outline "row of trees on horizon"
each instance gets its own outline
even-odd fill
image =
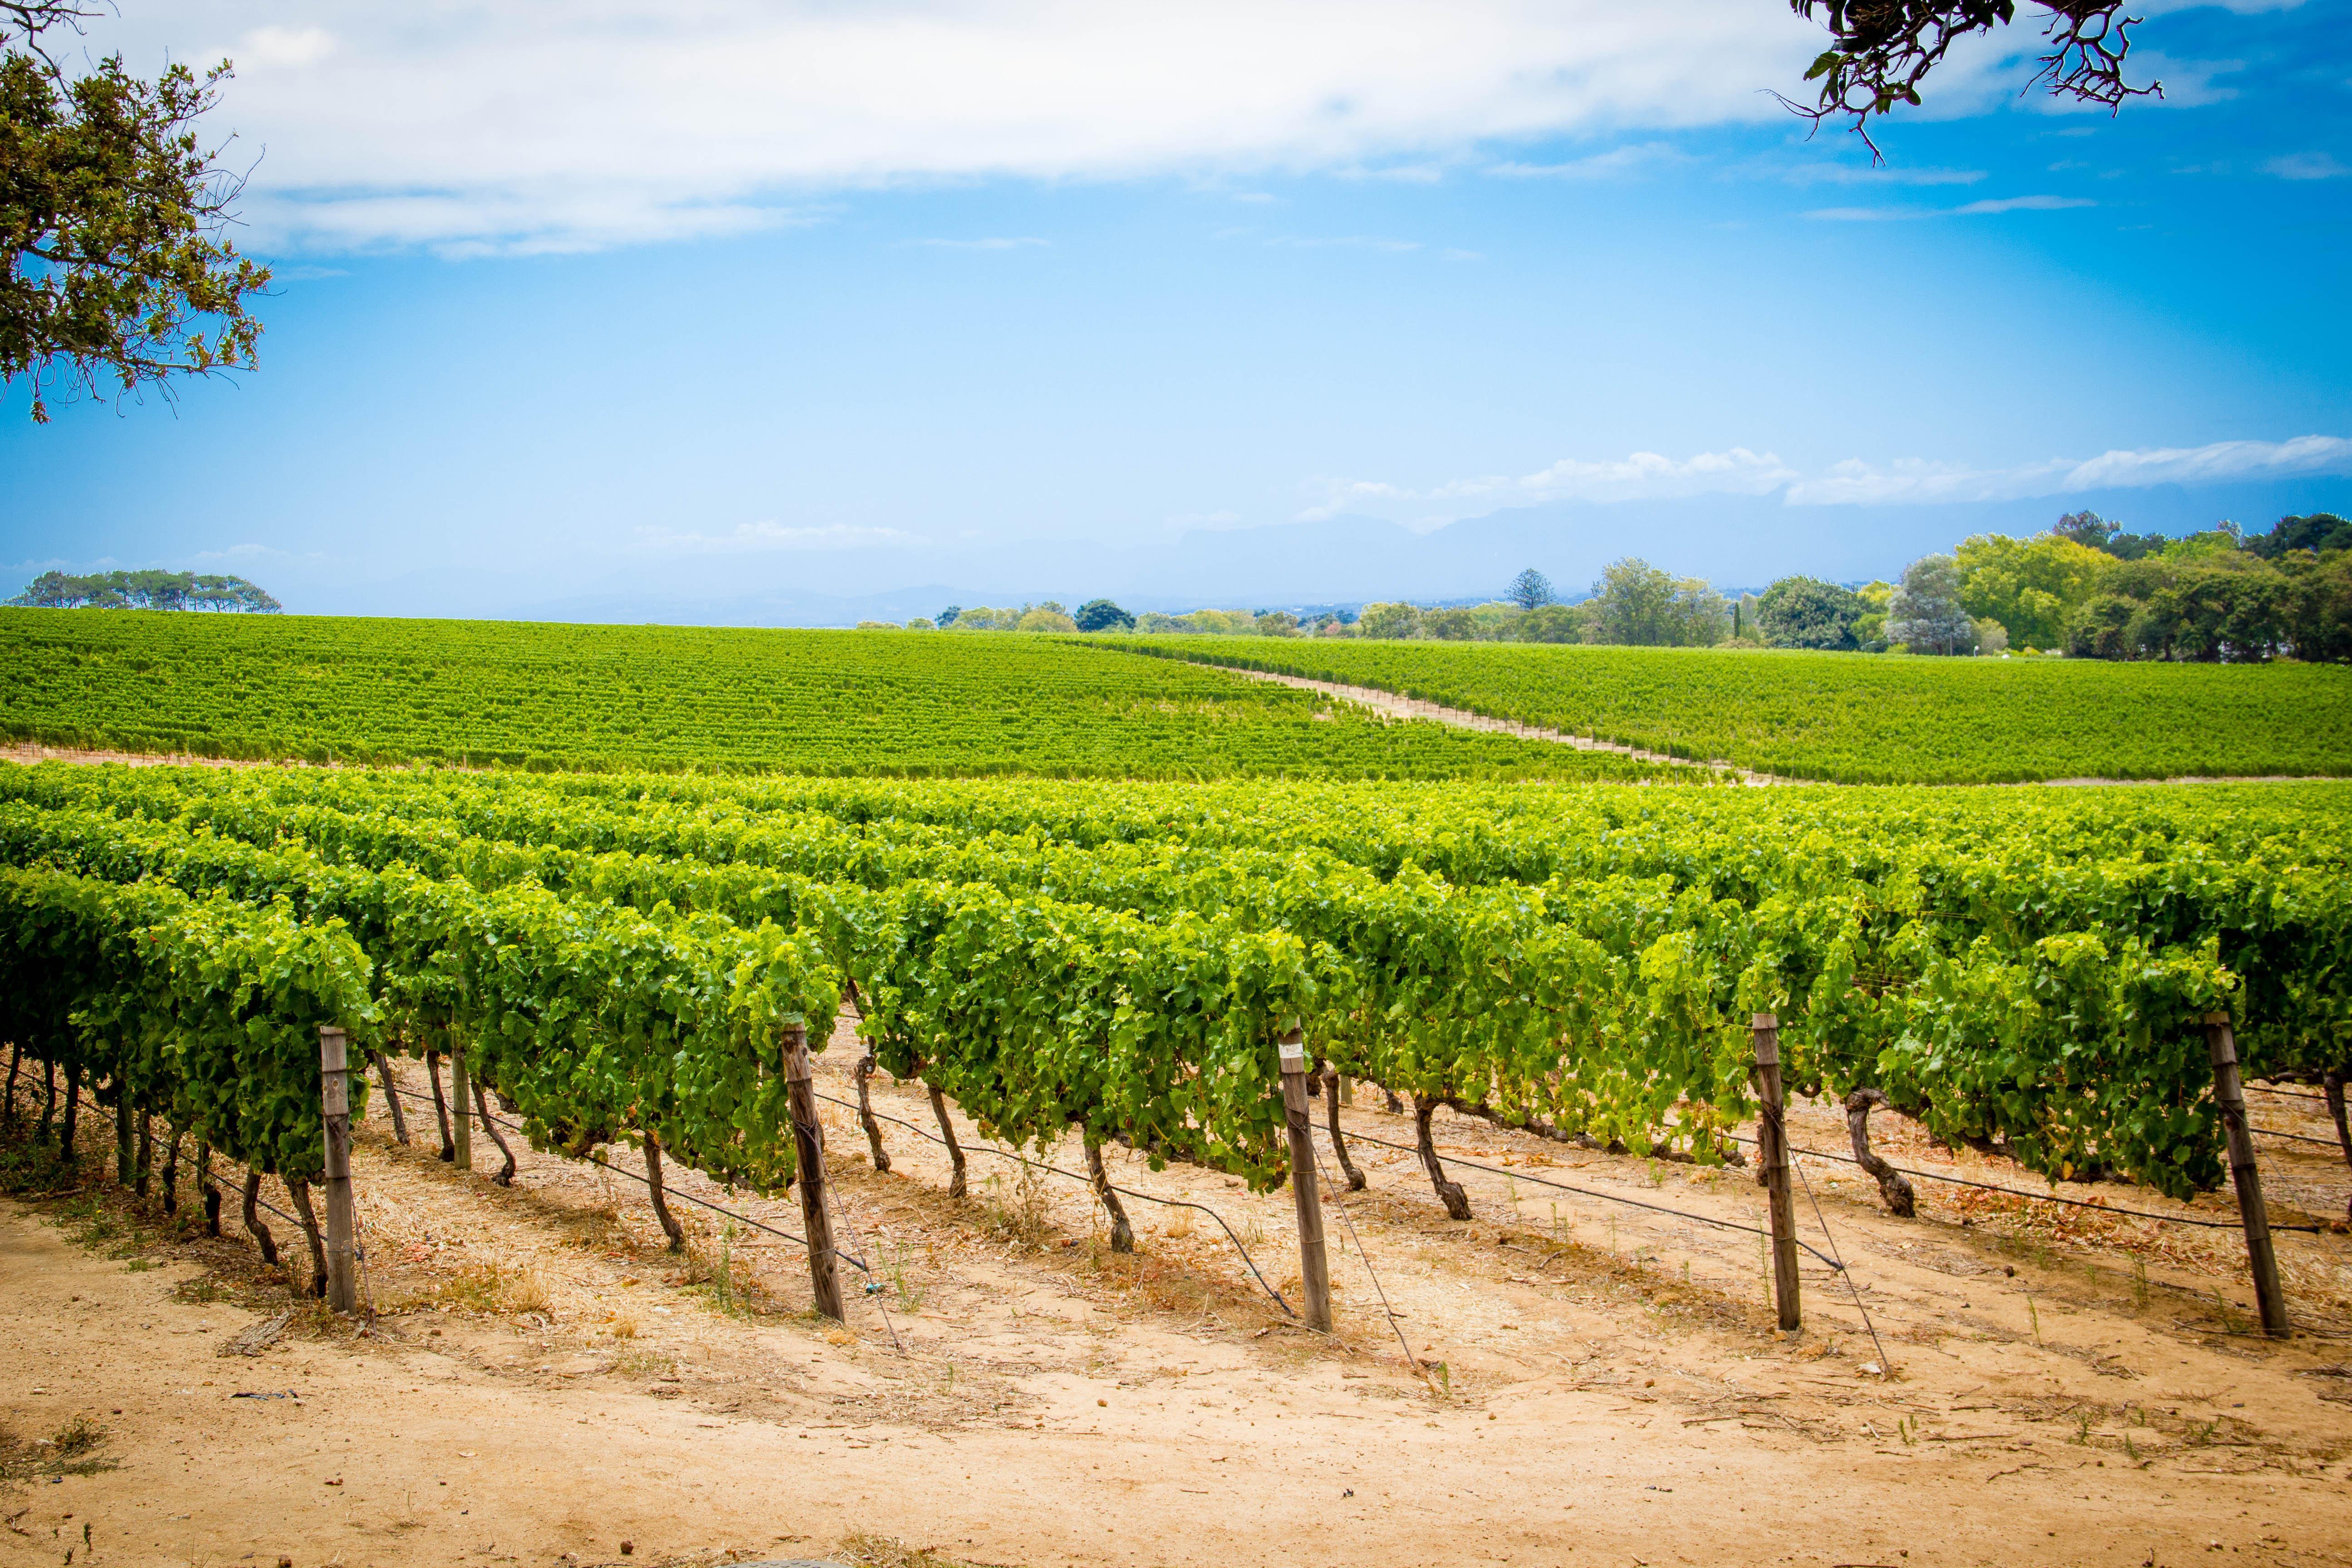
[[[1286,609],[1131,614],[1101,598],[1069,611],[1055,601],[1008,608],[952,606],[908,629],[1345,637],[1961,655],[2057,654],[2112,659],[2254,660],[2290,657],[2320,662],[2352,659],[2352,522],[2326,512],[2284,518],[2266,534],[2246,535],[2233,522],[2179,539],[2129,532],[2086,510],[2027,539],[1987,533],[1910,563],[1898,581],[1844,585],[1799,574],[1782,578],[1758,594],[1724,595],[1700,578],[1677,576],[1634,556],[1612,563],[1582,599],[1565,604],[1539,572],[1524,570],[1499,599],[1479,605],[1424,606],[1397,600],[1305,616]]]

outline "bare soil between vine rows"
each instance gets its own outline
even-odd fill
[[[473,1174],[439,1162],[430,1105],[407,1104],[415,1145],[396,1146],[376,1098],[353,1155],[375,1322],[362,1332],[307,1309],[256,1357],[219,1352],[289,1300],[230,1213],[218,1240],[102,1180],[112,1129],[86,1115],[79,1190],[0,1204],[0,1566],[75,1564],[697,1564],[774,1559],[1233,1568],[1263,1563],[1939,1564],[2352,1562],[2352,1238],[2280,1237],[2298,1338],[2256,1338],[2238,1233],[2174,1227],[1926,1184],[1918,1219],[1894,1219],[1851,1164],[1802,1163],[1853,1289],[1809,1257],[1803,1331],[1771,1328],[1756,1237],[1538,1185],[1536,1177],[1750,1226],[1765,1208],[1748,1175],[1583,1151],[1440,1116],[1438,1148],[1511,1173],[1459,1168],[1475,1218],[1447,1221],[1412,1154],[1352,1142],[1370,1186],[1326,1203],[1339,1328],[1328,1340],[1291,1326],[1206,1217],[1130,1199],[1139,1254],[1113,1255],[1087,1188],[1055,1176],[1028,1194],[968,1124],[972,1196],[950,1200],[943,1149],[885,1121],[891,1173],[872,1171],[854,1113],[828,1103],[828,1153],[854,1251],[875,1278],[847,1268],[847,1328],[814,1317],[802,1250],[686,1205],[692,1251],[668,1254],[637,1183],[519,1145],[515,1186],[492,1184],[499,1152],[478,1134]],[[1297,1300],[1290,1197],[1111,1152],[1117,1184],[1214,1208],[1284,1294]],[[2278,1221],[2342,1218],[2351,1174],[2331,1148],[2268,1142],[2263,1149]],[[1945,1151],[1883,1115],[1878,1147],[1899,1163],[2045,1191],[2005,1162]],[[728,1195],[689,1173],[672,1184],[797,1233],[796,1203]],[[1363,1094],[1343,1117],[1350,1136],[1411,1143],[1411,1122]],[[2185,1208],[2132,1188],[2065,1187],[2125,1207],[2225,1218],[2219,1196]],[[2314,1105],[2257,1093],[2262,1125],[2324,1136]],[[1843,1117],[1803,1106],[1790,1117],[1801,1147],[1842,1149]],[[919,1090],[878,1079],[877,1110],[930,1127]],[[86,1418],[104,1435],[72,1464],[41,1444]],[[818,1087],[847,1100],[847,1040],[835,1038]],[[1408,1364],[1371,1277],[1428,1375]],[[1802,1202],[1805,1239],[1832,1251]],[[299,1233],[264,1215],[292,1256]]]

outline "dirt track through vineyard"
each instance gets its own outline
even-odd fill
[[[1884,1378],[1851,1294],[1809,1259],[1804,1332],[1770,1329],[1754,1237],[1537,1186],[1538,1177],[1747,1224],[1763,1208],[1746,1173],[1648,1163],[1440,1121],[1439,1149],[1513,1173],[1461,1169],[1476,1217],[1447,1222],[1412,1156],[1355,1142],[1371,1185],[1329,1211],[1339,1332],[1325,1342],[1287,1325],[1213,1225],[1131,1200],[1141,1255],[1110,1255],[1087,1190],[1056,1178],[1025,1205],[1012,1163],[972,1152],[971,1200],[948,1200],[943,1150],[886,1122],[892,1173],[872,1172],[853,1113],[828,1104],[828,1148],[854,1251],[875,1266],[877,1291],[850,1269],[846,1331],[813,1318],[800,1249],[699,1214],[688,1259],[667,1255],[635,1183],[524,1147],[512,1190],[439,1163],[430,1106],[409,1106],[415,1147],[393,1145],[379,1100],[354,1155],[378,1324],[358,1336],[305,1316],[256,1359],[215,1352],[285,1300],[232,1222],[221,1241],[132,1236],[119,1206],[52,1199],[0,1212],[0,1411],[27,1441],[89,1416],[114,1468],[6,1486],[0,1564],[225,1563],[698,1563],[795,1556],[892,1561],[891,1539],[956,1560],[1004,1564],[1520,1563],[2172,1563],[2211,1552],[2279,1564],[2352,1562],[2352,1244],[2339,1235],[2280,1238],[2302,1337],[2282,1345],[2254,1339],[2235,1232],[2184,1229],[1924,1186],[1921,1219],[1895,1221],[1850,1164],[1804,1163],[1895,1373]],[[1112,1153],[1115,1183],[1215,1207],[1294,1300],[1296,1257],[1286,1192],[1255,1197],[1220,1175]],[[2264,1145],[2282,1221],[2342,1215],[2347,1173],[2322,1145]],[[1914,1130],[1884,1126],[1880,1146],[1896,1161],[2040,1190],[2013,1167],[1932,1149]],[[1348,1237],[1353,1226],[1439,1393],[1409,1370]],[[689,1173],[676,1185],[797,1231],[794,1204],[725,1195]],[[1411,1121],[1360,1102],[1344,1116],[1352,1133],[1409,1143]],[[2258,1095],[2263,1125],[2317,1134],[2326,1125],[2306,1103]],[[1801,1147],[1840,1149],[1843,1118],[1805,1107],[1790,1119]],[[919,1093],[881,1080],[877,1109],[929,1126]],[[2124,1188],[2116,1205],[2216,1216]],[[819,1087],[850,1097],[838,1040]],[[714,1288],[725,1241],[731,1300]]]

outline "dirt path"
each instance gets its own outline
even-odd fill
[[[307,1314],[255,1359],[215,1352],[287,1299],[242,1236],[184,1237],[109,1194],[0,1205],[0,1418],[28,1442],[87,1418],[105,1428],[98,1472],[47,1479],[38,1447],[17,1452],[36,1478],[0,1488],[0,1565],[155,1563],[704,1563],[789,1555],[898,1563],[891,1539],[956,1560],[1016,1564],[1525,1563],[2173,1563],[2212,1548],[2265,1563],[2351,1563],[2352,1272],[2341,1237],[2281,1237],[2299,1322],[2315,1332],[2279,1345],[2251,1338],[2236,1237],[1928,1194],[1916,1222],[1893,1220],[1852,1167],[1807,1167],[1879,1337],[1825,1268],[1808,1267],[1806,1331],[1771,1331],[1753,1237],[1536,1186],[1537,1176],[1750,1224],[1762,1204],[1745,1176],[1574,1151],[1458,1121],[1441,1123],[1441,1152],[1509,1168],[1508,1177],[1460,1167],[1476,1217],[1446,1222],[1412,1156],[1353,1141],[1370,1191],[1333,1195],[1338,1333],[1326,1342],[1286,1325],[1215,1226],[1130,1199],[1141,1256],[1112,1256],[1083,1186],[1021,1187],[1014,1164],[972,1153],[972,1199],[948,1200],[943,1150],[886,1122],[892,1173],[873,1173],[852,1114],[830,1106],[828,1145],[853,1247],[876,1268],[873,1293],[853,1269],[846,1330],[811,1317],[800,1250],[699,1215],[689,1257],[668,1255],[635,1183],[524,1148],[511,1190],[440,1163],[428,1105],[401,1149],[376,1104],[354,1155],[377,1325],[361,1336]],[[1296,1290],[1287,1194],[1252,1196],[1217,1174],[1113,1157],[1118,1184],[1216,1208],[1285,1291]],[[2277,1180],[2341,1214],[2343,1167],[2291,1153]],[[1409,1370],[1349,1238],[1352,1229],[1443,1397]],[[724,1194],[688,1173],[677,1185],[797,1230],[793,1205]],[[1345,1113],[1351,1137],[1410,1142],[1410,1121],[1361,1104]],[[1835,1115],[1808,1108],[1791,1117],[1801,1143],[1835,1149]],[[877,1108],[928,1126],[919,1092],[883,1081]],[[1886,1147],[1903,1163],[1949,1158],[1892,1129]],[[2303,1130],[2296,1105],[2276,1101],[2264,1121]],[[847,1097],[837,1046],[820,1087]]]
[[[1220,664],[1215,667],[1244,678],[1312,690],[1344,700],[1393,717],[1430,720],[1448,725],[1568,745],[1581,751],[1610,752],[1645,762],[1718,770],[1737,774],[1744,784],[1761,785],[1790,782],[1720,760],[1703,763],[1450,707],[1381,689]]]

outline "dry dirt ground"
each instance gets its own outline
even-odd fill
[[[848,1325],[815,1318],[801,1248],[686,1204],[691,1250],[670,1255],[636,1181],[520,1146],[513,1187],[493,1184],[499,1152],[477,1132],[474,1173],[441,1163],[430,1104],[407,1104],[414,1146],[396,1145],[377,1095],[353,1157],[375,1320],[362,1330],[304,1308],[255,1356],[223,1352],[289,1300],[229,1210],[221,1239],[205,1237],[184,1172],[177,1216],[112,1186],[110,1128],[86,1114],[80,1174],[0,1207],[0,1564],[696,1564],[793,1557],[894,1564],[1792,1564],[2352,1563],[2352,1237],[2281,1237],[2298,1337],[2258,1338],[2237,1232],[2185,1228],[1925,1184],[1919,1218],[1893,1219],[1853,1165],[1808,1159],[1803,1235],[1849,1265],[1850,1285],[1808,1256],[1803,1331],[1772,1329],[1758,1237],[1607,1200],[1622,1197],[1747,1226],[1765,1212],[1749,1176],[1549,1144],[1441,1114],[1439,1150],[1501,1169],[1452,1168],[1475,1206],[1470,1223],[1447,1221],[1411,1153],[1411,1123],[1363,1092],[1343,1116],[1369,1190],[1326,1193],[1339,1328],[1328,1340],[1290,1326],[1211,1215],[1129,1199],[1140,1252],[1114,1256],[1087,1188],[990,1156],[970,1125],[971,1196],[950,1200],[943,1149],[885,1121],[891,1173],[875,1173],[852,1111],[826,1105],[844,1244],[873,1270],[847,1268]],[[1290,1197],[1111,1152],[1116,1184],[1213,1208],[1284,1295],[1297,1300]],[[2263,1140],[2278,1221],[2342,1219],[2352,1176],[2332,1147]],[[1882,1115],[1880,1148],[1900,1163],[2046,1192],[2005,1163],[1947,1152]],[[675,1171],[673,1186],[797,1233],[796,1202],[751,1198]],[[2227,1216],[2216,1196],[2186,1209],[2127,1186],[2063,1191],[2173,1215]],[[2326,1136],[2316,1104],[2257,1094],[2263,1126]],[[1842,1149],[1843,1117],[1816,1106],[1791,1114],[1801,1147]],[[920,1091],[880,1079],[877,1109],[929,1129]],[[847,1100],[847,1042],[835,1038],[818,1087]],[[264,1215],[292,1258],[302,1255],[293,1226]]]

